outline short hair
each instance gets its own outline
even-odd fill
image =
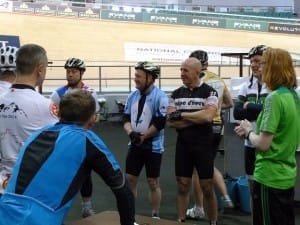
[[[202,65],[207,65],[208,63],[208,55],[206,51],[202,50],[196,50],[192,52],[189,56],[189,57],[193,57],[198,59],[198,61],[199,59]]]
[[[21,46],[16,55],[16,71],[18,75],[25,75],[33,73],[34,70],[38,65],[43,64],[48,64],[48,60],[46,50],[42,47],[36,44],[26,44],[22,46]]]
[[[296,74],[295,72],[293,64],[292,58],[288,51],[278,48],[268,48],[263,54],[263,60],[264,66],[262,70],[262,78],[265,83],[270,90],[273,90],[282,85],[292,88],[298,87],[297,86]]]
[[[62,98],[59,104],[59,113],[60,119],[61,121],[70,122],[74,122],[79,124],[83,124],[88,121],[91,116],[96,112],[96,103],[93,97],[88,91],[80,89],[74,89],[69,92],[65,95]]]

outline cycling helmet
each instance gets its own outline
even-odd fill
[[[256,55],[262,55],[265,50],[269,48],[265,45],[259,45],[257,46],[256,46],[252,48],[251,49],[248,54],[248,58],[250,59],[252,57]]]
[[[198,61],[199,59],[202,65],[207,64],[208,64],[208,55],[206,51],[200,50],[195,50],[197,51],[193,51],[190,55],[189,57],[193,57],[198,59]]]
[[[17,47],[10,46],[0,47],[0,71],[14,71],[16,68],[16,53],[18,49]]]
[[[79,70],[84,72],[86,69],[85,63],[80,59],[76,58],[69,58],[66,62],[64,66],[65,69],[70,68],[75,68],[79,69]]]
[[[150,73],[153,77],[155,79],[159,77],[160,73],[160,67],[153,64],[153,63],[145,61],[141,61],[143,62],[139,62],[135,65],[135,69],[140,69],[146,72],[146,73]]]

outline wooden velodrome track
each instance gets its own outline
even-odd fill
[[[5,35],[19,35],[21,44],[30,43],[36,43],[42,45],[47,49],[50,60],[63,60],[71,56],[81,57],[87,61],[124,61],[124,42],[138,42],[168,44],[193,45],[198,45],[221,47],[251,48],[255,45],[262,43],[274,47],[279,47],[294,52],[300,52],[300,47],[299,43],[300,39],[300,35],[288,35],[273,33],[254,32],[230,30],[197,27],[153,24],[117,22],[105,21],[101,20],[68,18],[18,14],[4,13],[0,13],[0,34]]]
[[[187,26],[121,22],[107,21],[96,19],[86,19],[42,16],[25,14],[1,13],[0,14],[0,35],[16,35],[20,37],[21,44],[30,43],[36,43],[41,45],[47,50],[49,61],[61,60],[62,62],[69,57],[79,57],[86,61],[96,61],[100,63],[109,61],[114,62],[121,62],[125,61],[124,44],[127,42],[134,42],[166,44],[224,47],[243,48],[250,48],[258,44],[265,44],[274,47],[283,48],[292,52],[300,52],[300,36],[296,35],[230,30]],[[57,74],[64,74],[64,71],[48,71],[47,78],[57,78]],[[120,68],[115,71],[109,71],[109,74],[120,73]],[[61,85],[54,82],[52,85]],[[233,74],[230,70],[227,74]],[[89,74],[94,72],[89,70]],[[176,69],[176,75],[179,71]],[[174,75],[173,71],[169,72]]]

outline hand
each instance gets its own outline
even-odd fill
[[[234,128],[234,130],[237,134],[238,135],[241,137],[243,137],[247,136],[250,131],[253,130],[252,125],[248,120],[244,120],[240,121],[239,125]]]
[[[168,115],[168,119],[170,120],[177,121],[182,119],[181,113],[183,112],[180,111],[175,111],[173,112]]]
[[[133,145],[137,145],[141,143],[141,133],[133,131],[132,131],[129,135],[131,142]]]

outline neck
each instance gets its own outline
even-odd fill
[[[26,85],[31,86],[34,88],[38,86],[38,82],[36,78],[32,75],[23,75],[19,76],[17,75],[15,82],[15,84],[22,84]]]

